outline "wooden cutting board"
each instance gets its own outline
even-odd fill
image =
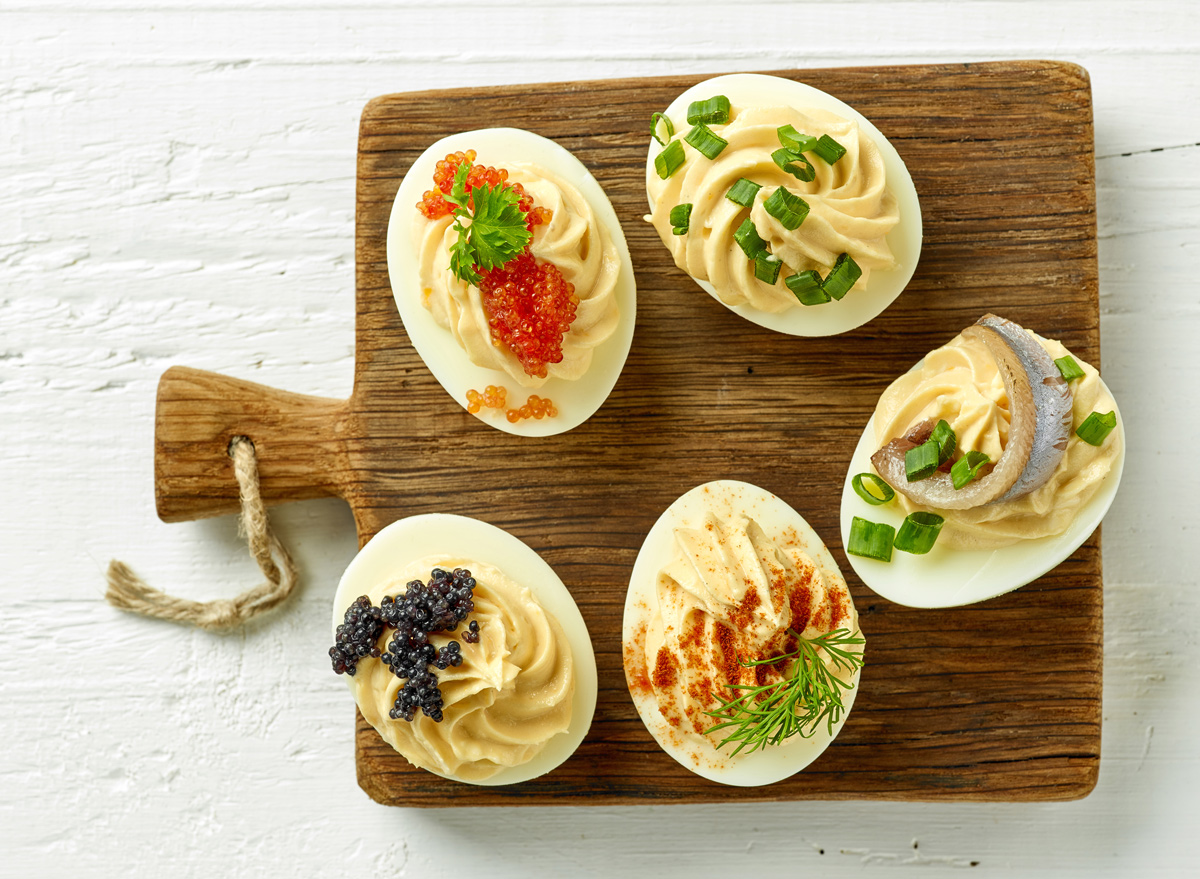
[[[155,492],[161,518],[174,521],[235,512],[238,494],[226,450],[231,436],[244,433],[256,442],[264,496],[271,502],[334,495],[351,504],[361,545],[396,518],[439,511],[478,517],[510,531],[544,556],[572,591],[593,636],[600,676],[599,702],[589,735],[570,761],[541,779],[508,788],[460,785],[410,767],[358,716],[355,740],[359,784],[378,802],[400,805],[601,804],[807,799],[1056,800],[1085,796],[1097,781],[1101,730],[1102,588],[1099,532],[1055,571],[1014,593],[968,608],[917,611],[881,600],[852,575],[839,540],[838,507],[846,463],[882,389],[901,371],[989,310],[1063,342],[1092,364],[1100,365],[1092,115],[1088,74],[1077,66],[1052,61],[784,71],[860,109],[889,137],[908,165],[923,204],[925,241],[919,268],[905,294],[870,325],[837,337],[800,339],[769,332],[729,313],[678,271],[648,223],[643,173],[650,115],[703,76],[667,77],[397,94],[374,99],[363,111],[359,142],[356,230],[357,325],[355,387],[349,401],[306,397],[180,367],[167,371],[158,390]],[[636,332],[627,365],[607,403],[587,423],[563,435],[541,439],[513,437],[476,421],[451,400],[416,354],[397,315],[386,268],[385,233],[394,194],[409,164],[433,141],[459,129],[513,125],[552,138],[574,153],[606,188],[624,228],[636,272],[639,300]],[[728,788],[684,770],[657,747],[635,713],[622,672],[620,633],[624,594],[635,557],[648,528],[675,498],[701,481],[737,478],[760,485],[793,505],[828,543],[849,581],[868,642],[860,693],[841,735],[823,756],[798,776],[765,788]]]

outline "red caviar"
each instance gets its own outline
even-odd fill
[[[433,220],[448,216],[453,212],[453,206],[443,198],[452,191],[454,178],[459,166],[465,162],[472,163],[466,182],[467,191],[482,186],[494,187],[504,184],[511,188],[519,197],[519,208],[527,216],[527,230],[532,231],[535,226],[548,223],[552,216],[552,210],[534,206],[533,200],[525,191],[520,183],[508,183],[508,170],[474,164],[477,153],[473,150],[449,154],[437,163],[433,177],[435,188],[424,193],[421,201],[416,206],[427,219]],[[469,205],[473,211],[473,200],[469,200]]]
[[[560,270],[551,263],[539,263],[528,249],[502,266],[483,273],[479,286],[494,345],[506,347],[517,357],[528,376],[547,377],[547,364],[561,362],[563,358],[562,342],[576,316],[579,299],[574,290],[574,285],[566,281]]]
[[[540,420],[545,417],[555,417],[559,412],[550,399],[540,397],[532,394],[520,408],[507,410],[506,417],[510,423],[515,423],[523,419],[534,418]]]
[[[502,409],[506,406],[507,389],[502,386],[488,385],[482,394],[474,389],[467,390],[468,410],[471,414],[478,414],[483,407]]]
[[[579,299],[573,287],[554,264],[537,261],[527,247],[523,252],[490,271],[481,272],[480,290],[493,344],[508,349],[518,358],[526,374],[541,378],[547,377],[547,364],[562,362],[562,342],[576,316]],[[433,178],[435,188],[426,192],[417,207],[425,217],[432,220],[451,215],[454,208],[444,197],[452,191],[455,174],[464,163],[470,163],[466,188],[505,185],[516,193],[529,231],[551,220],[553,211],[536,205],[519,183],[508,182],[508,171],[475,164],[476,151],[468,150],[449,154],[437,163]],[[492,405],[474,391],[478,399],[468,396],[468,409],[474,414],[485,405],[503,409],[504,401]],[[521,417],[543,417],[523,407],[519,410],[509,410],[509,421]]]

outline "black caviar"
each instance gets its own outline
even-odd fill
[[[337,642],[330,652],[334,672],[354,675],[359,658],[368,655],[379,658],[396,676],[405,680],[389,713],[393,719],[414,720],[419,709],[435,722],[443,720],[443,700],[436,673],[430,670],[430,664],[441,670],[462,664],[461,644],[453,640],[439,650],[430,643],[429,636],[436,632],[454,632],[474,609],[473,592],[476,582],[468,569],[456,568],[451,572],[435,567],[427,584],[419,580],[409,582],[404,593],[396,597],[384,596],[379,607],[372,606],[368,597],[362,595],[347,610],[344,624],[337,628]],[[479,623],[472,620],[462,639],[470,643],[479,643]],[[376,643],[387,627],[395,630],[382,654]]]

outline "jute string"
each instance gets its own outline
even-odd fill
[[[228,629],[242,624],[278,606],[288,598],[297,583],[297,569],[291,557],[270,528],[260,491],[256,454],[253,443],[246,437],[238,436],[231,441],[229,448],[239,489],[241,508],[239,531],[247,540],[250,552],[266,578],[266,582],[234,598],[200,602],[169,595],[148,585],[125,564],[116,560],[111,561],[107,573],[106,599],[117,608],[146,616],[198,627],[207,630]]]

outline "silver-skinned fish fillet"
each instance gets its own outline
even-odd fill
[[[934,509],[961,510],[1017,499],[1043,486],[1057,468],[1065,452],[1072,424],[1072,393],[1051,357],[1030,333],[1014,322],[989,314],[962,332],[963,337],[981,340],[995,359],[1009,398],[1011,419],[1007,445],[990,473],[955,491],[950,474],[943,471],[913,483],[907,480],[904,458],[905,452],[927,439],[933,423],[925,422],[885,445],[871,457],[872,462],[885,482],[915,502]]]

